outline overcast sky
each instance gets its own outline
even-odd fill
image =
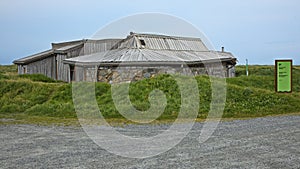
[[[246,57],[250,64],[274,64],[274,60],[284,58],[293,59],[295,64],[300,65],[300,0],[206,0],[204,1],[198,0],[88,0],[83,1],[67,0],[0,0],[0,64],[11,64],[14,59],[24,57],[45,50],[49,49],[52,42],[57,42],[88,38],[92,37],[99,29],[104,27],[110,23],[126,16],[140,13],[151,12],[168,14],[183,19],[192,24],[206,35],[216,49],[220,49],[223,45],[226,50],[232,52],[238,59],[240,64],[245,64]]]

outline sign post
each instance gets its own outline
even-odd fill
[[[275,91],[278,92],[291,93],[292,91],[292,60],[275,60]]]
[[[248,59],[246,59],[246,76],[250,75],[249,74],[248,69]]]

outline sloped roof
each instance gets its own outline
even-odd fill
[[[133,33],[131,32],[129,36],[125,39],[121,41],[112,48],[113,49],[128,48],[144,48],[158,50],[183,50],[202,51],[209,51],[209,50],[201,40],[200,38],[183,37],[169,36],[164,35],[146,34],[141,34]]]
[[[160,63],[171,64],[178,64],[179,62],[192,63],[215,62],[218,60],[227,61],[236,60],[232,54],[228,52],[222,52],[210,51],[199,38],[179,37],[167,36],[163,35],[141,34],[131,33],[127,38],[122,40],[118,43],[110,50],[103,52],[96,53],[88,55],[81,56],[64,60],[64,63],[71,64],[96,65],[94,64],[117,64],[121,63],[126,64],[156,64]]]
[[[51,49],[49,50],[47,50],[33,55],[26,57],[16,60],[13,61],[14,64],[24,64],[32,62],[38,60],[46,58],[52,55],[53,54],[53,50]]]
[[[98,64],[117,64],[121,63],[126,64],[155,64],[160,63],[171,64],[175,64],[179,62],[191,63],[202,63],[215,62],[218,60],[225,61],[236,60],[231,53],[225,52],[203,51],[187,51],[165,50],[141,49],[132,48],[134,49],[116,49],[104,52],[97,53],[68,59],[64,60],[64,63],[73,64],[93,65]]]
[[[77,43],[79,44],[69,45],[56,49],[54,49],[54,53],[65,53],[69,51],[70,50],[71,50],[82,47],[83,45],[83,43]]]
[[[111,64],[125,62],[128,64],[132,63],[135,64],[137,63],[142,64],[171,63],[182,62],[193,63],[214,61],[219,59],[229,61],[231,60],[235,62],[236,58],[229,52],[222,52],[210,51],[201,40],[200,38],[170,36],[151,34],[140,34],[131,32],[125,39],[112,39],[90,40],[86,39],[59,43],[52,43],[52,49],[26,57],[14,61],[15,64],[26,64],[52,56],[58,53],[66,53],[70,50],[83,47],[83,56],[80,56],[64,60],[64,63],[71,64],[94,64],[107,63]]]
[[[66,43],[56,44],[52,44],[53,48],[49,50],[44,51],[33,55],[19,59],[13,61],[14,64],[27,64],[36,61],[41,60],[45,58],[49,57],[56,53],[64,53],[68,51],[82,46],[83,44],[82,40],[80,41],[76,41],[76,43]]]
[[[93,47],[89,47],[85,48],[86,52],[84,53],[90,54],[98,50],[94,50],[97,49],[101,51],[109,50],[113,45],[111,44],[116,44],[117,42],[121,40],[122,39],[106,39],[96,40],[82,39],[84,40],[79,40],[66,42],[56,43],[52,43],[52,49],[48,50],[32,55],[19,59],[13,61],[14,64],[26,64],[31,63],[35,61],[41,60],[45,58],[53,56],[55,54],[61,54],[66,53],[71,50],[72,50],[86,46],[91,46],[92,42],[92,46],[95,46],[93,49]],[[104,47],[98,48],[100,47],[96,47],[97,45],[100,46],[102,45]],[[104,44],[101,43],[110,43],[110,45]]]

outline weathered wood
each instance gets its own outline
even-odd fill
[[[55,71],[52,69],[55,68],[55,59],[52,55],[52,57],[45,58],[45,59],[33,62],[26,65],[26,74],[43,74],[48,77],[55,79],[56,75]],[[24,73],[23,71],[22,75]]]
[[[103,81],[110,82],[112,78],[116,81],[126,81],[128,80],[145,78],[149,74],[151,78],[157,74],[170,73],[178,73],[179,69],[181,74],[190,74],[190,71],[195,75],[206,74],[221,77],[235,77],[235,71],[234,67],[236,59],[225,58],[225,60],[218,58],[202,61],[196,59],[186,63],[190,68],[190,70],[184,69],[182,69],[180,62],[171,62],[168,60],[158,60],[165,56],[170,56],[177,57],[178,53],[182,52],[186,55],[185,50],[198,51],[202,51],[206,48],[200,39],[194,38],[187,38],[173,37],[157,35],[131,34],[135,38],[119,39],[87,40],[83,40],[60,43],[52,43],[52,49],[18,60],[14,63],[18,64],[18,73],[22,74],[26,73],[31,74],[43,74],[51,78],[68,82],[71,82],[70,71],[70,65],[74,66],[74,81]],[[80,62],[64,62],[65,59],[102,52],[123,47],[126,48],[149,48],[160,51],[159,56],[157,53],[147,52],[143,53],[147,56],[154,58],[154,61],[144,60],[146,61],[140,61],[143,59],[143,55],[138,55],[135,57],[130,56],[135,59],[131,62],[116,61],[113,58],[111,62],[105,62],[104,69],[98,68],[98,62],[88,62],[83,64]],[[140,68],[144,68],[148,66],[155,66],[152,68],[158,71],[156,72],[148,72],[140,71]],[[224,52],[218,54],[223,57],[232,54]],[[132,78],[129,72],[133,73],[136,75]],[[118,70],[114,70],[117,66],[122,67]],[[173,51],[173,53],[167,50],[177,50],[177,53]],[[190,53],[190,57],[194,57],[194,55]],[[162,48],[167,51],[162,52]],[[222,66],[219,65],[221,60]],[[189,56],[185,58],[189,60]],[[140,41],[143,40],[143,45]],[[166,69],[169,65],[170,68]],[[72,64],[77,63],[77,65]]]
[[[121,40],[119,39],[107,39],[105,40],[88,40],[84,45],[83,52],[84,50],[84,55],[88,55],[91,54],[105,51],[109,50],[116,44]]]

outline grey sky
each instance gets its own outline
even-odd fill
[[[280,58],[292,58],[295,64],[300,64],[300,0],[209,0],[205,1],[197,0],[117,0],[113,1],[109,0],[88,0],[84,1],[66,0],[62,1],[56,0],[43,1],[39,0],[0,0],[0,64],[10,64],[15,59],[39,52],[50,48],[50,43],[79,39],[88,38],[92,37],[95,32],[106,25],[120,18],[134,14],[148,12],[155,12],[169,14],[183,19],[192,24],[204,33],[212,43],[217,50],[223,46],[237,57],[240,64],[245,64],[245,59],[248,58],[250,64],[274,64],[274,60]]]

